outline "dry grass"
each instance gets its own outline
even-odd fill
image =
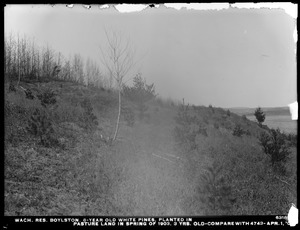
[[[207,170],[209,166],[216,164],[223,166],[219,176],[224,178],[225,184],[231,187],[233,196],[237,200],[229,211],[218,210],[215,215],[243,215],[286,214],[291,203],[296,203],[296,151],[294,147],[292,157],[287,164],[290,170],[288,176],[283,178],[273,172],[268,158],[259,147],[257,137],[261,130],[255,123],[233,114],[226,116],[226,111],[216,107],[213,111],[205,107],[192,108],[191,112],[204,124],[207,130],[207,136],[199,134],[195,140],[196,148],[192,150],[186,145],[177,145],[172,134],[176,125],[174,118],[177,113],[177,106],[165,106],[163,102],[149,104],[149,119],[137,120],[131,128],[124,119],[122,119],[118,138],[112,147],[101,141],[101,136],[108,137],[112,132],[115,124],[117,113],[116,95],[105,91],[82,87],[71,83],[56,83],[50,82],[49,85],[58,91],[58,102],[53,118],[56,125],[55,136],[64,139],[64,149],[60,146],[44,147],[38,142],[38,138],[30,137],[24,130],[29,115],[21,111],[20,116],[16,111],[5,117],[6,133],[14,138],[6,139],[5,162],[5,215],[155,215],[205,215],[211,211],[207,203],[201,201],[199,189],[206,187],[201,177]],[[85,98],[90,98],[94,113],[98,119],[98,127],[94,130],[88,130],[81,125],[82,108],[79,103]],[[40,107],[38,101],[26,100],[22,94],[6,93],[6,101],[23,108],[27,111]],[[248,129],[251,135],[232,136],[232,130],[237,123],[244,129]],[[130,102],[123,102],[136,113],[135,109]],[[35,88],[30,84],[25,86]]]

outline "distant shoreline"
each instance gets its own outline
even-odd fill
[[[267,125],[270,128],[274,128],[274,129],[278,128],[282,131],[286,132],[287,133],[297,133],[297,122],[296,120],[292,120],[290,115],[271,115],[267,116],[266,114],[266,118],[263,124]],[[248,115],[247,118],[252,121],[256,121],[256,119],[254,115]]]
[[[290,116],[290,112],[289,107],[262,107],[262,109],[266,115],[267,116],[277,116],[281,115]],[[239,115],[244,115],[249,116],[254,115],[256,108],[229,108],[230,111]]]

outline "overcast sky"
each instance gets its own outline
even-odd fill
[[[180,100],[184,97],[187,102],[197,105],[211,105],[219,107],[254,107],[261,106],[266,107],[285,106],[297,100],[296,77],[296,58],[295,51],[296,45],[293,38],[296,20],[282,10],[276,9],[229,9],[217,11],[213,10],[176,10],[163,7],[157,8],[149,8],[141,12],[129,13],[119,13],[115,9],[101,10],[95,6],[88,10],[80,5],[76,5],[72,8],[57,5],[53,7],[48,5],[35,6],[27,5],[5,6],[5,33],[21,33],[33,38],[42,45],[49,44],[54,50],[59,51],[67,57],[79,52],[85,58],[89,57],[99,62],[101,53],[99,46],[105,44],[104,28],[122,33],[125,38],[129,38],[137,49],[136,57],[139,61],[134,70],[127,76],[128,80],[138,72],[150,83],[154,83],[157,91],[161,96]]]

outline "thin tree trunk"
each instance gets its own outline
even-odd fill
[[[121,110],[121,88],[119,85],[119,93],[118,91],[119,95],[119,108],[117,121],[115,133],[113,139],[113,141],[115,141],[118,133],[119,125]]]
[[[19,42],[19,34],[18,37],[18,49],[17,53],[18,63],[18,77],[17,88],[19,86],[20,80],[20,49],[19,45],[20,47]]]
[[[19,85],[21,76],[20,71],[20,61],[18,57],[18,77],[17,88]]]

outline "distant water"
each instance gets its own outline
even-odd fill
[[[266,118],[263,124],[268,126],[270,128],[274,128],[274,129],[278,128],[282,131],[286,132],[287,133],[297,133],[297,121],[293,120],[291,120],[291,116],[283,115],[268,115],[270,116],[266,116]],[[257,121],[254,115],[248,115],[247,117],[248,119],[253,121]]]

